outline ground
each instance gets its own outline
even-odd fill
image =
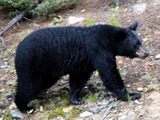
[[[114,6],[110,0],[81,0],[77,6],[77,7],[71,10],[63,11],[57,13],[58,15],[63,17],[64,20],[60,21],[56,21],[51,17],[48,19],[44,18],[36,22],[22,21],[15,25],[6,32],[3,36],[3,40],[0,40],[0,119],[13,119],[15,115],[11,114],[17,109],[13,102],[15,91],[16,80],[16,76],[14,66],[14,60],[15,50],[19,42],[27,35],[33,31],[43,27],[52,26],[60,26],[69,25],[68,20],[69,16],[79,17],[83,17],[86,19],[90,19],[94,20],[94,23],[111,23],[110,20],[111,18],[115,19],[115,17],[120,24],[121,22],[120,26],[126,27],[135,21],[139,21],[139,27],[137,31],[141,36],[144,42],[144,46],[150,51],[150,56],[144,60],[136,59],[131,60],[127,58],[117,57],[117,62],[120,72],[129,91],[134,92],[138,91],[142,93],[142,97],[140,100],[125,102],[118,100],[115,96],[110,93],[106,94],[104,89],[101,85],[97,72],[92,76],[91,80],[88,84],[83,91],[85,96],[84,104],[79,106],[69,106],[67,99],[67,95],[64,89],[67,89],[67,84],[68,76],[63,77],[61,81],[47,92],[46,99],[42,101],[35,101],[31,104],[36,104],[38,110],[33,114],[28,114],[24,115],[18,114],[22,119],[31,119],[35,120],[50,119],[57,120],[61,119],[90,120],[94,119],[97,120],[128,120],[156,120],[160,119],[160,59],[158,56],[160,53],[160,44],[159,40],[160,34],[160,13],[157,11],[160,11],[160,0],[154,0],[150,1],[146,0],[138,0],[130,2],[128,1],[122,0],[122,6],[118,9],[112,9]],[[1,15],[0,20],[0,28],[4,27],[7,23],[11,20],[5,17],[3,11],[0,11]],[[86,111],[88,111],[92,114],[87,117],[82,117],[80,114]],[[86,22],[81,22],[74,25],[86,25]],[[55,91],[60,91],[57,95]],[[68,114],[72,112],[72,116]],[[139,4],[140,8],[136,6]],[[92,93],[88,92],[92,90]],[[67,112],[63,112],[66,110],[67,108]]]

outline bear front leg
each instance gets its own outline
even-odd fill
[[[69,83],[70,89],[70,99],[71,103],[78,105],[81,104],[81,99],[79,95],[80,92],[87,82],[91,75],[91,73],[82,73],[76,74],[78,73],[74,74],[73,73],[71,74],[70,75],[70,79]]]
[[[105,61],[101,59],[98,63],[97,61],[97,69],[99,72],[99,73],[104,85],[106,88],[107,89],[115,94],[121,99],[125,101],[129,100],[129,99],[133,100],[138,99],[142,96],[141,95],[140,93],[129,93],[124,85],[124,84],[117,69],[116,60]]]

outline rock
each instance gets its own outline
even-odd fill
[[[136,115],[135,112],[131,111],[129,111],[124,115],[120,115],[122,116],[118,117],[118,120],[135,120],[136,119]]]
[[[104,106],[109,105],[107,104],[111,101],[104,99],[103,99],[101,103],[101,105],[106,105]]]
[[[160,59],[160,54],[157,54],[159,55],[155,55],[157,56],[154,58],[159,59]]]
[[[0,109],[5,107],[5,103],[1,101],[0,102]]]
[[[86,111],[82,113],[81,112],[80,117],[84,117],[82,118],[87,117],[93,115],[93,113],[88,111]]]
[[[134,11],[132,12],[138,15],[142,14],[146,9],[146,3],[139,3],[141,4],[136,4],[131,6],[131,10]]]
[[[136,91],[142,92],[144,90],[142,89],[144,88],[140,87],[136,89],[138,90]]]
[[[129,84],[125,85],[129,88],[132,86]]]
[[[93,106],[95,107],[91,107],[89,110],[90,112],[95,113],[99,113],[101,110],[102,109],[98,106]]]
[[[118,116],[118,120],[127,120],[125,115],[123,115],[119,117]]]
[[[8,62],[5,62],[0,66],[2,69],[10,67],[8,65]]]
[[[141,103],[137,100],[134,101],[134,102],[139,105],[141,104],[143,103]]]
[[[42,112],[44,108],[42,107],[44,106],[40,106],[39,111]]]
[[[4,92],[6,90],[2,88],[1,90],[0,88],[0,93]]]
[[[10,110],[15,109],[17,108],[15,104],[16,103],[12,103],[9,107]]]
[[[3,45],[4,44],[4,40],[3,37],[0,37],[0,45]]]
[[[57,102],[61,100],[61,97],[57,97],[53,100],[55,100],[55,102]]]
[[[0,116],[1,116],[3,111],[2,110],[1,108],[0,110]]]
[[[66,107],[68,108],[64,108],[63,111],[64,112],[68,113],[69,112],[74,108],[71,107]]]
[[[12,98],[12,96],[13,98],[12,93],[6,93],[5,96],[7,99],[10,98]]]
[[[128,111],[130,112],[127,112],[127,120],[136,120],[136,113],[132,111]]]
[[[17,110],[10,110],[10,112],[9,112],[12,117],[16,119],[21,118],[22,119],[23,118],[23,114]]]
[[[84,20],[84,18],[82,17],[78,17],[70,16],[68,20],[68,23],[71,25],[81,22],[85,21]]]

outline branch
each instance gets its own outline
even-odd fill
[[[22,17],[23,19],[25,15],[31,10],[37,7],[43,0],[36,0],[32,5],[31,7],[23,11],[9,22],[0,32],[0,36],[2,36],[4,33],[5,32],[16,23],[22,19]]]

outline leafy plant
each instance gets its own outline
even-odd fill
[[[99,95],[99,93],[95,93],[93,94],[91,93],[87,98],[90,102],[94,102],[98,99]]]
[[[88,26],[90,26],[94,24],[95,23],[93,19],[88,19],[86,22]]]
[[[61,16],[57,16],[59,17],[54,17],[54,21],[57,23],[63,22],[64,20],[65,19]]]
[[[57,115],[60,115],[65,118],[66,117],[66,113],[62,111],[64,110],[60,109],[56,109],[55,111]]]
[[[35,9],[30,12],[31,15],[34,16],[38,17],[43,16],[45,16],[54,11],[56,11],[62,9],[74,7],[77,4],[78,0],[42,0],[42,3],[38,5]],[[0,7],[4,8],[8,8],[7,9],[9,13],[9,16],[14,16],[18,14],[22,11],[26,9],[31,7],[35,0],[0,0]]]
[[[129,93],[127,93],[127,97],[130,102],[132,100],[132,96],[129,95]]]
[[[75,109],[71,111],[71,115],[69,116],[68,120],[73,120],[73,118],[74,118],[79,114],[81,113],[81,110],[77,109]]]
[[[120,22],[116,19],[116,16],[118,15],[114,14],[110,16],[109,19],[109,24],[113,25],[114,26],[120,26]]]

